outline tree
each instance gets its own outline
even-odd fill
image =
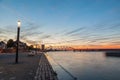
[[[34,49],[33,45],[31,45],[27,48],[30,50],[33,50]]]
[[[14,43],[13,39],[9,39],[7,42],[7,48],[9,48],[14,47]]]

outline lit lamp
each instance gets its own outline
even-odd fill
[[[18,23],[18,27],[22,26],[21,25],[20,19],[17,23]]]
[[[18,24],[17,33],[17,42],[16,40],[17,44],[16,49],[16,54],[15,63],[18,63],[18,56],[19,44],[19,40],[20,30],[21,22],[19,21],[16,23]]]

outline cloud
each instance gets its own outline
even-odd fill
[[[16,26],[12,25],[6,25],[8,26],[3,26],[3,28],[0,28],[0,34],[1,38],[7,38],[5,39],[14,38],[15,35],[16,37],[16,32],[17,32],[16,28],[13,28]]]
[[[42,27],[42,26],[34,24],[35,23],[30,22],[26,23],[29,25],[23,27],[21,30],[22,33],[24,33],[32,31],[36,31],[40,28]]]
[[[2,28],[0,28],[0,33],[1,33],[5,34],[6,32],[9,33],[14,33],[16,32],[12,29],[10,29],[6,27]]]
[[[26,41],[24,40],[28,40],[28,42],[33,43],[31,42],[30,41],[32,40],[29,41],[30,36],[31,37],[36,37],[39,35],[43,34],[43,32],[39,31],[39,28],[42,27],[33,23],[28,23],[27,22],[28,26],[22,26],[21,29],[20,35],[20,39]],[[4,28],[0,28],[0,37],[2,40],[12,38],[12,39],[16,39],[16,35],[17,29],[15,25],[6,25],[8,26],[4,26]],[[35,39],[36,38],[34,38],[34,39]]]
[[[113,29],[111,30],[116,29],[120,29],[119,26],[120,28],[120,23],[116,23],[118,24],[113,24],[109,26],[109,29]]]
[[[36,43],[36,41],[30,40],[24,40],[26,43],[31,44],[32,44],[32,45]]]
[[[0,30],[0,34],[4,32]]]
[[[42,34],[44,32],[27,32],[29,33],[21,34],[20,38],[21,37],[22,38],[32,36],[32,37],[35,36]]]
[[[14,38],[15,34],[15,31],[12,29],[8,28],[5,26],[4,28],[0,28],[0,36],[1,40],[12,38]]]
[[[111,44],[118,45],[120,45],[120,41],[115,41],[111,42]]]
[[[40,44],[42,41],[43,40],[36,40],[25,38],[21,40],[24,42],[25,42],[30,45]]]
[[[73,39],[71,40],[66,40],[57,42],[49,43],[45,43],[48,44],[61,44],[62,42],[62,44],[66,43],[70,43],[81,40],[83,39]]]
[[[76,29],[65,33],[64,35],[69,35],[80,31],[84,29],[84,27],[80,27],[82,28],[78,28]]]
[[[50,38],[52,36],[50,35],[44,35],[40,38],[43,39]]]

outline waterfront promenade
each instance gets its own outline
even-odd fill
[[[55,73],[51,65],[47,59],[44,53],[42,53],[41,56],[39,63],[38,69],[37,69],[36,73],[35,80],[58,80],[57,75],[56,71]]]
[[[57,80],[57,76],[55,72],[53,71],[52,67],[49,63],[45,55],[40,53],[37,54],[33,56],[28,56],[28,54],[29,52],[25,53],[19,53],[19,57],[18,64],[15,64],[15,53],[4,53],[2,54],[1,52],[0,57],[0,80]]]
[[[34,80],[35,74],[36,76],[36,71],[38,67],[39,59],[40,61],[41,54],[38,54],[34,56],[28,56],[28,53],[30,52],[25,53],[21,52],[23,53],[19,53],[19,55],[18,64],[15,64],[15,53],[1,53],[0,56],[0,80]]]

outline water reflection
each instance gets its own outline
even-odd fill
[[[120,71],[120,66],[119,62],[120,64],[120,59],[118,58],[113,58],[111,57],[107,58],[104,53],[105,52],[50,52],[46,54],[52,59],[50,60],[49,58],[49,60],[53,66],[54,70],[58,73],[58,76],[60,80],[74,80],[70,75],[59,66],[60,65],[69,72],[75,77],[77,77],[77,80],[120,80],[120,75],[119,77]]]

